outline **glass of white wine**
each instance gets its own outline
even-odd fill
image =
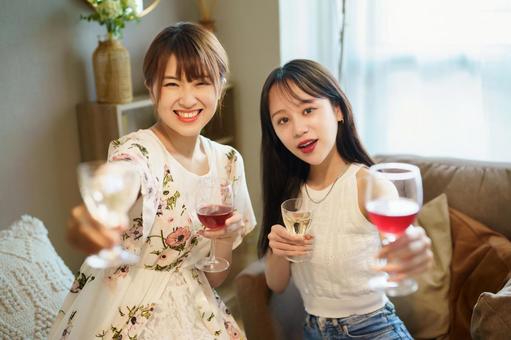
[[[128,215],[129,210],[137,198],[140,188],[140,178],[135,166],[126,161],[116,161],[112,162],[98,161],[80,163],[77,170],[80,191],[85,204],[92,217],[108,228],[114,228],[122,225],[126,226],[129,222]],[[86,263],[93,268],[103,268],[114,267],[126,264],[134,264],[138,262],[139,256],[125,250],[119,245],[109,249],[101,250],[98,254],[87,257]]]
[[[304,235],[309,233],[312,219],[312,211],[305,206],[305,201],[301,198],[294,198],[284,201],[281,205],[281,210],[284,223],[288,232],[295,235]],[[288,261],[297,263],[303,262],[309,259],[309,255],[304,255],[298,256],[287,257]]]

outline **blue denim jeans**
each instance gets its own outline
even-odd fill
[[[310,340],[329,339],[336,340],[360,339],[375,340],[402,339],[413,339],[401,320],[397,316],[393,305],[389,301],[384,307],[368,314],[360,315],[354,315],[342,318],[323,318],[307,314],[304,328],[304,340]]]

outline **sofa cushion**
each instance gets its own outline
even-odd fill
[[[473,308],[482,292],[495,293],[501,289],[508,279],[511,272],[511,243],[507,238],[468,216],[454,209],[449,208],[453,242],[453,251],[451,273],[451,287],[449,295],[451,314],[449,337],[453,339],[470,339],[470,324]]]
[[[433,339],[447,334],[449,327],[449,314],[448,297],[450,277],[450,267],[452,252],[451,233],[449,219],[448,204],[446,195],[442,194],[424,205],[418,216],[418,224],[423,227],[432,241],[432,249],[434,256],[434,260],[432,268],[422,275],[416,278],[419,286],[417,293],[406,296],[389,298],[395,304],[397,313],[415,339]]]
[[[505,286],[496,294],[485,292],[480,295],[473,312],[471,323],[471,335],[474,340],[482,340],[487,339],[500,340],[509,339],[511,332],[511,280],[509,280]]]
[[[0,233],[0,339],[46,339],[49,330],[73,280],[73,275],[57,254],[47,236],[47,231],[41,220],[25,215],[19,220]]]

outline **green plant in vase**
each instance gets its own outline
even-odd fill
[[[96,99],[98,103],[117,104],[131,102],[133,98],[132,87],[130,57],[128,50],[122,44],[120,40],[126,22],[131,21],[138,21],[140,17],[142,2],[141,0],[86,0],[95,12],[86,16],[82,15],[81,18],[90,22],[95,21],[102,25],[106,26],[107,35],[99,39],[98,45],[93,54],[93,67],[96,92]]]
[[[94,10],[94,13],[86,16],[82,15],[81,18],[90,22],[95,21],[102,25],[106,26],[109,40],[113,38],[118,39],[122,37],[122,31],[125,27],[125,23],[129,21],[139,21],[140,18],[139,13],[141,13],[141,1],[131,0],[87,0]]]

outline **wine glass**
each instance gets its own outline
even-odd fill
[[[128,211],[135,201],[137,197],[140,187],[140,178],[134,166],[126,161],[116,161],[112,162],[98,161],[80,163],[77,170],[78,175],[80,191],[86,207],[93,218],[108,228],[114,228],[119,226],[128,224]],[[86,263],[93,268],[105,268],[114,267],[125,264],[134,264],[138,262],[139,257],[136,255],[123,249],[119,244],[110,249],[101,250],[98,254],[87,257]]]
[[[284,201],[281,205],[281,211],[284,223],[288,232],[295,235],[304,235],[309,232],[312,219],[312,211],[306,207],[303,198],[294,198]],[[298,256],[286,257],[288,261],[297,263],[305,261],[309,259],[309,255]]]
[[[198,189],[195,200],[195,207],[198,218],[206,230],[219,230],[226,227],[224,222],[233,215],[234,208],[233,203],[233,193],[230,181],[216,177],[200,177],[198,185]],[[227,270],[230,265],[229,261],[215,256],[215,240],[211,238],[211,244],[209,256],[196,263],[196,268],[205,272],[221,272]]]
[[[370,167],[366,195],[366,208],[369,218],[383,236],[382,242],[384,245],[395,241],[397,237],[403,234],[415,219],[422,205],[423,196],[421,175],[419,168],[411,164],[399,163],[381,163]],[[401,296],[410,294],[416,291],[418,287],[417,282],[410,277],[398,282],[387,281],[388,273],[383,276],[375,277],[368,282],[371,289],[378,290],[385,290],[389,296]]]

